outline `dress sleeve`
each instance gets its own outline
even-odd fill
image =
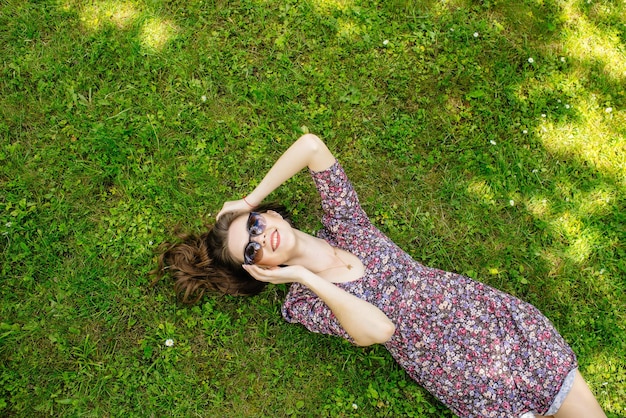
[[[310,172],[321,198],[322,208],[324,212],[322,222],[326,230],[336,238],[340,236],[344,239],[356,230],[360,230],[370,222],[360,205],[357,195],[340,164],[336,160],[333,165],[327,169],[319,172]],[[335,315],[325,302],[305,286],[298,283],[292,283],[282,308],[282,314],[286,321],[292,323],[300,323],[313,332],[339,336],[354,343],[354,341],[340,324]]]
[[[327,169],[319,172],[310,171],[321,199],[322,208],[324,212],[322,220],[323,225],[332,231],[338,222],[350,222],[362,225],[368,224],[370,221],[360,204],[358,197],[343,168],[337,160],[333,165]]]
[[[332,311],[317,295],[305,286],[298,283],[292,283],[288,296],[282,307],[282,314],[285,320],[290,323],[299,323],[303,325],[311,332],[337,336],[354,343],[352,337],[345,331]]]

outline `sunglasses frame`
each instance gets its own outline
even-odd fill
[[[252,237],[261,235],[266,230],[266,222],[261,213],[255,212],[250,212],[247,222],[246,228],[250,238],[249,241],[244,248],[244,264],[250,265],[258,263],[263,258],[263,250],[261,244],[252,240]],[[252,255],[248,255],[249,252]]]

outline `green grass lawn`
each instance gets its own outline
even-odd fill
[[[224,201],[246,195],[293,140],[307,130],[322,136],[341,160],[374,223],[422,263],[465,274],[533,303],[553,321],[579,357],[580,369],[610,417],[626,417],[626,2],[615,0],[443,0],[362,2],[357,0],[245,1],[195,0],[0,0],[0,416],[14,417],[51,416],[302,417],[441,417],[453,414],[405,375],[382,347],[357,348],[336,338],[311,334],[280,319],[280,306],[286,287],[271,287],[255,298],[207,297],[191,308],[176,303],[169,281],[149,289],[156,248],[177,230],[198,231],[211,222]],[[291,208],[298,227],[310,232],[319,227],[319,201],[308,175],[302,172],[270,197]]]

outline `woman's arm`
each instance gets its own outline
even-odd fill
[[[321,171],[327,169],[335,162],[335,158],[322,140],[314,134],[305,134],[293,143],[276,162],[256,188],[247,196],[243,199],[236,201],[226,202],[217,216],[217,217],[226,212],[248,210],[258,205],[272,192],[290,178],[301,170],[306,167],[314,171]]]
[[[389,340],[395,331],[395,326],[389,318],[378,308],[370,303],[347,292],[303,267],[299,266],[292,266],[280,268],[265,269],[252,265],[247,265],[243,267],[257,280],[278,284],[283,283],[299,282],[307,287],[317,295],[332,311],[343,328],[353,339],[357,345],[366,346],[378,343],[384,343]]]

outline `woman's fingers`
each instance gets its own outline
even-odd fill
[[[257,280],[274,284],[291,283],[299,280],[300,266],[276,267],[264,268],[254,265],[244,265],[243,268]]]
[[[252,208],[242,199],[234,201],[228,201],[224,203],[221,210],[217,213],[216,219],[218,219],[224,214],[229,212],[240,213],[249,212]]]

